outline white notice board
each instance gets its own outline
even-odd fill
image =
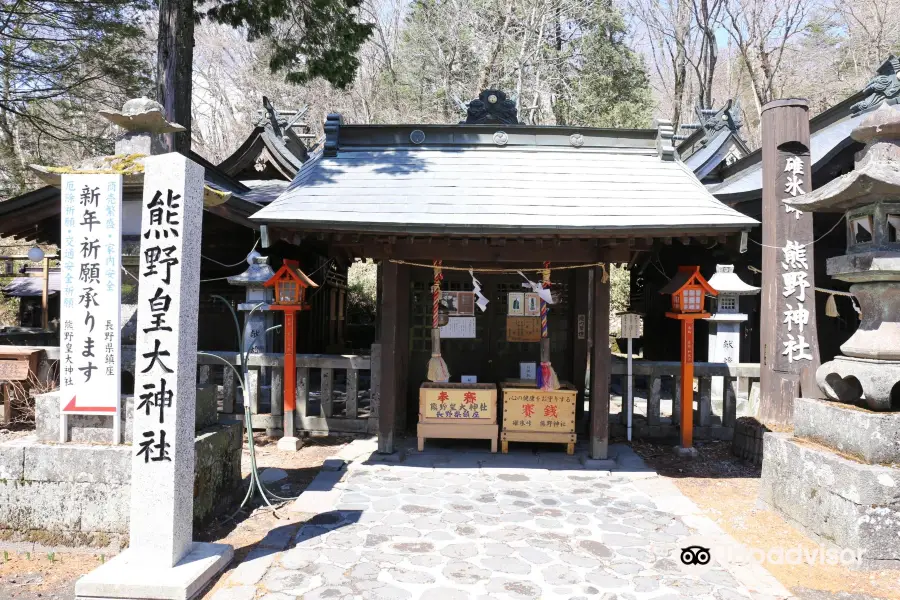
[[[475,316],[471,317],[449,317],[448,324],[440,328],[440,334],[441,338],[476,338],[475,327]]]

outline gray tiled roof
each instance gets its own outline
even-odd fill
[[[509,145],[497,146],[488,134],[442,127],[425,138],[449,143],[416,146],[405,141],[413,127],[396,126],[396,134],[387,134],[388,128],[372,128],[371,137],[382,142],[380,146],[344,142],[362,139],[364,131],[348,132],[352,126],[343,126],[340,135],[341,144],[336,157],[319,153],[304,165],[286,192],[252,217],[257,221],[277,226],[291,224],[303,229],[425,233],[616,233],[707,230],[732,231],[751,228],[759,223],[717,201],[682,162],[660,159],[653,136],[644,131],[585,130],[583,147],[573,147],[568,136],[577,129],[539,128],[509,129]]]

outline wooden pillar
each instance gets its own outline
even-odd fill
[[[603,283],[604,270],[600,267],[595,267],[593,274],[593,304],[592,325],[593,349],[591,369],[590,402],[590,459],[606,459],[608,454],[609,424],[609,384],[611,365],[611,355],[609,349],[609,322],[610,288],[609,282]]]
[[[588,355],[588,329],[591,287],[590,286],[590,271],[586,269],[575,269],[574,280],[574,307],[572,323],[573,332],[572,359],[572,382],[579,392],[576,407],[576,423],[582,423],[584,417],[585,383]]]
[[[397,418],[400,412],[405,410],[405,377],[403,373],[406,360],[400,353],[405,345],[404,339],[408,339],[408,331],[402,328],[404,320],[408,320],[408,267],[387,261],[381,264],[383,276],[380,312],[381,324],[381,383],[378,430],[378,452],[390,454],[394,452],[394,440],[398,429]]]
[[[45,257],[42,261],[42,309],[41,324],[43,330],[49,330],[49,324],[49,258]]]
[[[766,423],[785,425],[793,422],[793,398],[797,396],[819,397],[820,393],[815,383],[815,372],[820,364],[816,320],[814,278],[813,214],[787,212],[782,200],[812,191],[808,104],[806,100],[786,99],[767,103],[762,110],[763,231],[762,236],[761,355],[761,388],[760,419]],[[797,310],[801,308],[808,311],[808,321],[801,335],[796,327],[790,333],[783,321],[786,310]],[[801,245],[805,251],[805,261],[790,260],[783,250],[789,243]],[[789,273],[805,279],[801,286],[788,286],[786,277]],[[797,352],[784,353],[790,344]]]
[[[694,319],[681,319],[681,362],[680,379],[681,383],[680,404],[681,408],[680,413],[681,418],[679,426],[680,430],[681,448],[691,448],[693,441],[693,391],[694,369]]]

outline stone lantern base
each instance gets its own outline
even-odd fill
[[[796,398],[794,408],[795,433],[764,433],[764,457],[760,487],[760,501],[818,540],[854,558],[848,566],[862,568],[900,568],[900,414],[874,412],[833,402],[813,399]]]
[[[900,398],[895,398],[892,406],[892,391],[900,380],[900,361],[891,361],[842,356],[838,356],[833,360],[822,364],[816,372],[817,385],[830,399],[849,404],[857,404],[862,398],[870,409],[879,411],[900,410]]]

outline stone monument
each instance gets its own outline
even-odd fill
[[[134,418],[131,466],[130,548],[77,582],[76,598],[189,599],[230,562],[234,551],[229,545],[192,542],[195,407],[200,255],[204,178],[204,169],[179,153],[146,157],[141,224],[141,245]]]
[[[857,154],[855,170],[807,194],[787,201],[791,207],[804,211],[844,212],[847,220],[847,253],[827,260],[827,273],[837,279],[852,283],[850,290],[863,309],[860,329],[840,348],[844,354],[820,366],[816,374],[817,383],[830,400],[797,398],[794,403],[794,434],[768,433],[764,435],[764,456],[760,499],[808,531],[847,549],[862,551],[863,564],[883,568],[900,566],[900,361],[900,157],[900,109],[884,104],[861,121],[851,136],[866,146]]]

